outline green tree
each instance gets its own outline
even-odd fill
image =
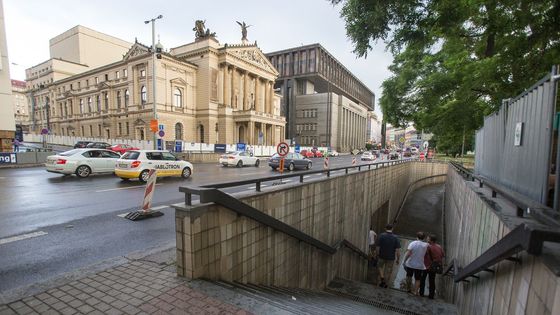
[[[379,102],[386,121],[395,126],[403,126],[408,122],[414,122],[416,128],[435,134],[439,144],[452,151],[461,145],[465,133],[465,139],[472,139],[475,130],[482,125],[484,116],[499,108],[503,99],[516,96],[550,71],[553,65],[560,63],[560,0],[511,0],[507,1],[493,0],[389,0],[385,1],[367,0],[331,0],[333,4],[342,3],[341,16],[345,21],[347,33],[354,45],[354,52],[360,57],[367,57],[368,52],[376,42],[383,41],[395,58],[389,68],[393,75],[382,83],[383,91]],[[472,140],[468,140],[467,146],[472,146]]]

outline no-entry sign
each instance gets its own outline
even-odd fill
[[[286,142],[282,142],[277,145],[277,153],[281,156],[286,156],[289,152],[289,146]]]

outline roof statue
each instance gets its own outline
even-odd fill
[[[216,36],[216,32],[210,32],[210,29],[205,28],[205,20],[196,20],[195,23],[195,27],[191,30],[195,31],[195,39],[197,40]]]
[[[248,43],[247,34],[247,28],[248,28],[253,25],[247,25],[244,21],[242,22],[236,21],[240,26],[242,30],[242,39],[241,39],[244,44]]]

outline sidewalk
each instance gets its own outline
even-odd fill
[[[187,280],[177,277],[174,271],[175,267],[174,263],[167,262],[163,263],[148,257],[123,264],[42,292],[38,294],[20,299],[16,301],[0,305],[0,315],[15,314],[236,314],[241,315],[250,313],[236,306],[225,303],[192,288]]]

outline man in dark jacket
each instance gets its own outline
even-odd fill
[[[377,265],[379,272],[379,286],[384,288],[388,287],[387,281],[392,285],[392,283],[390,283],[394,264],[398,265],[400,260],[400,253],[399,249],[401,248],[400,241],[392,232],[393,228],[391,224],[386,225],[386,232],[381,234],[376,241],[376,252],[378,259]]]
[[[426,277],[429,281],[429,298],[433,299],[435,295],[435,279],[437,272],[435,266],[438,263],[441,268],[443,267],[444,251],[438,243],[437,245],[437,237],[434,233],[428,236],[428,247],[424,258],[424,262],[426,269],[423,274],[421,279],[419,293],[420,296],[424,296]]]

